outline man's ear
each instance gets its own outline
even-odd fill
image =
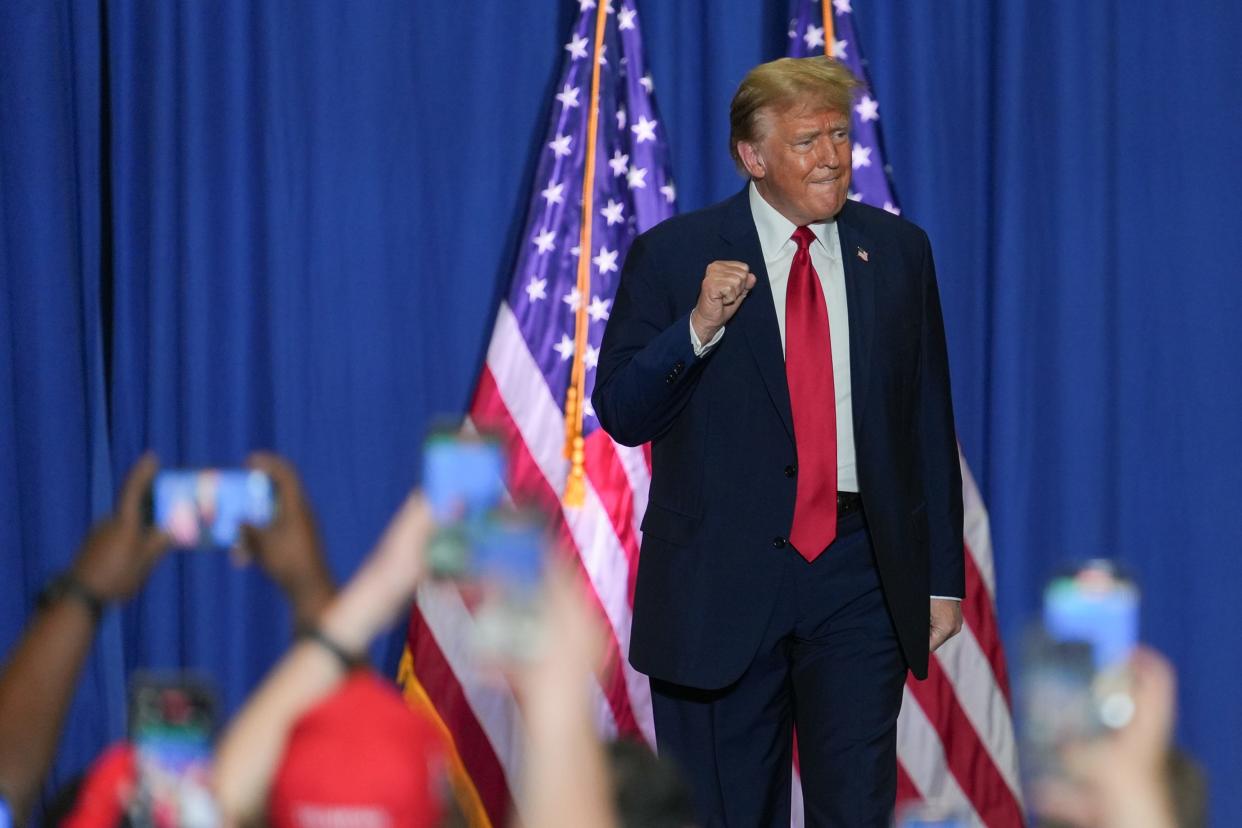
[[[745,141],[739,141],[737,145],[738,154],[746,171],[751,178],[757,180],[763,179],[766,173],[764,161],[755,144]]]

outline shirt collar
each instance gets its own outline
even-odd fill
[[[791,238],[797,226],[770,205],[758,191],[753,179],[749,185],[749,203],[765,261],[771,261],[777,258],[786,244],[797,246]],[[829,242],[829,234],[834,227],[835,219],[808,225],[825,252],[831,256],[833,247]]]

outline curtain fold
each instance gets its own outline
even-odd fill
[[[44,584],[71,562],[87,524],[110,510],[113,493],[105,393],[103,231],[100,47],[102,34],[97,9],[90,5],[6,4],[0,11],[0,284],[4,307],[0,314],[0,471],[0,551],[5,591],[0,606],[0,649],[8,652]],[[110,616],[102,625],[67,718],[60,757],[50,783],[56,787],[96,755],[100,745],[121,735],[125,710],[123,653],[118,619]]]

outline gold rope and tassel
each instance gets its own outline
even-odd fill
[[[569,386],[566,393],[565,416],[566,434],[564,452],[571,465],[562,500],[564,506],[581,507],[585,497],[583,418],[585,397],[585,354],[589,333],[587,304],[590,293],[591,231],[593,212],[593,198],[602,50],[609,3],[600,2],[597,10],[591,89],[588,113],[587,142],[582,193],[582,206],[577,279],[578,304],[575,320],[574,353]]]

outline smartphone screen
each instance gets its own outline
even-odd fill
[[[468,436],[446,432],[433,432],[424,446],[423,489],[439,529],[429,544],[426,555],[430,572],[436,578],[457,579],[469,577],[471,573],[471,558],[488,522],[501,506],[505,492],[505,458],[499,440],[485,436]]]
[[[480,525],[473,539],[468,577],[478,581],[499,583],[516,590],[536,590],[542,582],[547,542],[543,523],[532,514],[515,512],[494,515]]]
[[[1044,592],[1043,623],[1049,637],[1060,642],[1078,641],[1090,644],[1096,671],[1106,671],[1123,665],[1137,644],[1139,619],[1139,591],[1134,582],[1120,574],[1108,561],[1094,561],[1085,565],[1072,574],[1060,576],[1050,581]]]
[[[895,822],[895,828],[969,828],[970,822],[966,817],[954,815],[945,816],[913,814],[899,816]]]
[[[485,515],[498,506],[504,494],[505,459],[499,441],[486,436],[472,437],[437,431],[429,437],[424,448],[423,488],[436,521],[442,525],[472,521]]]
[[[531,661],[538,653],[543,641],[542,627],[541,596],[548,542],[544,522],[530,512],[503,512],[495,515],[485,521],[474,538],[463,583],[463,592],[472,604],[475,624],[472,633],[472,642],[477,652],[486,660],[493,663],[518,663]]]
[[[1091,645],[1081,641],[1056,641],[1041,630],[1032,630],[1022,645],[1017,696],[1022,755],[1020,766],[1028,785],[1033,781],[1063,775],[1060,750],[1066,744],[1096,738],[1104,732],[1093,686],[1096,676]]]
[[[135,750],[138,784],[132,807],[136,824],[162,826],[213,825],[215,811],[210,792],[210,763],[214,721],[214,695],[206,684],[198,680],[181,676],[162,677],[142,675],[134,679],[131,691],[130,740]]]
[[[244,523],[260,526],[268,525],[275,515],[276,495],[272,480],[262,472],[245,469],[164,470],[156,476],[152,490],[152,521],[170,535],[177,546],[186,547],[232,546],[238,539],[240,526]]]

